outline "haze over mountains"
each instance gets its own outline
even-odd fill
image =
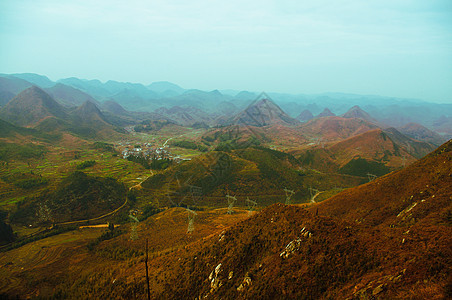
[[[104,102],[109,103],[115,102],[128,111],[145,112],[154,112],[161,117],[186,126],[195,123],[203,122],[211,126],[230,123],[229,118],[244,110],[256,100],[259,94],[246,91],[204,91],[191,89],[187,90],[168,82],[155,82],[147,86],[142,84],[111,81],[104,83],[97,80],[84,80],[76,78],[61,79],[57,82],[50,81],[47,77],[35,74],[1,74],[0,79],[0,105],[4,106],[19,93],[28,87],[36,85],[45,91],[61,104],[67,107],[80,105],[86,101],[94,102],[101,110]],[[371,122],[378,122],[385,126],[402,127],[409,123],[416,123],[435,131],[446,138],[451,136],[452,104],[438,104],[414,100],[375,96],[327,93],[320,95],[293,95],[277,93],[268,93],[268,97],[278,106],[277,110],[281,110],[280,114],[287,114],[284,118],[288,121],[287,117],[296,118],[303,122],[311,119],[311,115],[317,118],[338,115],[345,117],[361,118]],[[288,124],[294,124],[292,119]],[[265,121],[262,125],[268,125]]]
[[[0,252],[0,297],[111,298],[142,298],[145,294],[143,260],[149,264],[152,298],[252,299],[257,298],[348,298],[352,299],[436,297],[451,295],[450,280],[451,203],[450,199],[451,141],[444,143],[452,134],[449,126],[451,105],[381,97],[334,94],[313,95],[259,94],[247,91],[215,91],[187,90],[168,82],[157,82],[149,85],[70,78],[55,82],[36,74],[0,75]]]
[[[44,133],[68,133],[83,138],[98,138],[122,134],[125,126],[145,128],[142,124],[162,120],[174,126],[186,126],[198,128],[213,128],[204,134],[203,143],[209,148],[240,148],[251,143],[274,147],[278,144],[289,149],[309,166],[326,171],[341,172],[351,167],[356,168],[355,164],[362,164],[362,170],[371,170],[373,166],[365,164],[381,164],[386,173],[425,155],[448,138],[449,131],[436,132],[420,124],[411,122],[397,129],[375,118],[356,104],[338,117],[326,106],[321,112],[318,106],[332,99],[332,95],[314,98],[315,103],[306,105],[306,99],[295,102],[296,96],[278,95],[279,103],[263,92],[251,102],[255,94],[248,92],[239,92],[235,96],[224,94],[217,90],[209,92],[194,90],[185,90],[170,82],[159,82],[146,86],[139,84],[109,81],[105,83],[96,80],[64,79],[54,84],[46,77],[34,74],[18,74],[1,76],[0,90],[5,96],[19,92],[0,109],[0,118],[17,126],[32,127]],[[415,102],[419,110],[443,109],[442,113],[446,113],[452,106],[427,103]],[[283,106],[292,107],[291,115],[297,115],[295,107],[304,108],[296,120],[283,110]],[[342,95],[332,107],[344,106],[352,100]],[[384,110],[388,107],[373,105],[373,110]],[[135,108],[141,111],[128,110],[124,107]],[[286,97],[290,97],[293,102],[285,102]],[[42,89],[33,84],[39,84],[46,88]],[[418,122],[428,123],[424,118]],[[404,100],[409,105],[415,103]],[[156,108],[148,113],[148,108]],[[310,110],[317,112],[316,117]],[[411,119],[401,115],[402,119]]]

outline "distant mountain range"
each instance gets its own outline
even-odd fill
[[[44,132],[67,131],[83,137],[99,137],[105,134],[113,134],[118,131],[114,125],[110,124],[103,114],[94,103],[88,100],[78,107],[74,109],[66,108],[59,103],[43,90],[35,86],[32,86],[21,92],[0,109],[0,118],[8,122],[17,126],[35,128]]]
[[[379,124],[381,126],[401,128],[410,123],[417,123],[439,134],[446,140],[452,136],[452,104],[438,104],[409,99],[334,93],[328,93],[316,95],[294,95],[278,93],[268,93],[267,98],[272,100],[271,111],[266,116],[260,115],[260,121],[254,116],[268,104],[257,104],[252,102],[261,100],[256,93],[247,91],[204,91],[193,89],[185,89],[173,83],[162,81],[147,85],[126,82],[90,80],[71,78],[62,79],[54,82],[45,76],[29,73],[21,74],[0,74],[0,106],[4,106],[22,91],[34,85],[40,87],[65,107],[79,106],[86,101],[92,102],[102,110],[107,110],[115,102],[128,112],[128,118],[113,117],[115,124],[133,123],[134,118],[158,117],[167,119],[185,126],[203,122],[210,126],[225,125],[241,120],[243,125],[249,124],[267,126],[276,123],[291,125],[296,125],[295,116],[298,121],[305,122],[314,118],[329,117],[337,115],[347,118],[358,118]],[[123,111],[119,114],[125,117],[126,113]],[[129,112],[141,112],[138,115]],[[108,114],[116,114],[110,110]],[[436,136],[436,144],[440,140]],[[145,115],[151,112],[155,114]]]

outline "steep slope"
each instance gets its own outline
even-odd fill
[[[75,88],[58,82],[55,86],[46,89],[45,91],[50,95],[56,100],[61,102],[63,105],[72,106],[78,106],[82,104],[87,101],[93,102],[94,104],[98,102],[90,95]]]
[[[102,103],[102,108],[105,110],[117,115],[128,115],[128,111],[125,110],[121,105],[114,101],[110,100]]]
[[[73,112],[72,115],[78,120],[76,121],[80,121],[83,123],[99,122],[103,122],[106,123],[104,119],[104,117],[102,113],[99,109],[94,103],[90,101],[86,101]]]
[[[378,122],[373,118],[366,112],[359,107],[360,106],[355,105],[342,115],[341,116],[341,117],[346,118],[357,118],[365,120],[369,122],[376,123]]]
[[[34,125],[46,117],[51,117],[66,118],[67,114],[62,106],[59,104],[50,96],[41,89],[35,86],[33,86],[25,90],[12,99],[11,101],[0,110],[0,118],[19,126],[27,126]]]
[[[87,101],[71,113],[71,123],[73,124],[71,127],[71,131],[75,133],[80,134],[87,137],[95,138],[100,138],[110,136],[118,134],[118,130],[113,125],[109,123],[107,119],[104,115],[95,104],[89,101]]]
[[[444,299],[451,296],[450,281],[452,229],[450,220],[451,208],[450,174],[452,164],[443,162],[452,160],[452,144],[448,143],[426,158],[400,172],[391,174],[366,185],[347,190],[333,198],[311,208],[311,212],[299,208],[275,205],[219,234],[202,244],[192,246],[174,255],[182,258],[176,264],[168,259],[164,269],[176,268],[170,277],[162,295],[175,297],[240,298],[282,297],[302,299],[357,298],[403,299],[412,298]],[[356,222],[372,225],[382,224],[378,227],[362,226]]]
[[[418,140],[427,142],[435,145],[438,146],[445,142],[446,141],[445,137],[444,137],[433,131],[417,123],[409,123],[405,125],[397,128],[400,132],[410,137]]]
[[[323,142],[339,141],[362,133],[378,127],[376,125],[361,119],[352,119],[337,117],[326,117],[322,118],[317,118],[298,126],[298,127],[302,133],[313,140],[317,140],[322,139]]]
[[[434,146],[427,143],[417,141],[407,137],[399,133],[387,132],[380,129],[373,129],[338,142],[321,147],[314,147],[306,150],[296,151],[294,153],[305,166],[326,172],[337,172],[352,175],[366,177],[368,173],[379,176],[386,174],[392,170],[400,168],[415,161],[419,158],[434,150]]]
[[[297,117],[296,119],[302,122],[305,122],[310,120],[314,118],[313,114],[307,109],[306,109],[300,113]]]
[[[264,94],[261,99],[255,101],[247,107],[244,111],[240,113],[234,118],[233,123],[240,125],[248,125],[260,127],[276,124],[291,126],[289,125],[295,125],[299,122],[297,120],[292,118],[288,115],[277,105]]]
[[[1,74],[0,77],[0,106],[4,106],[19,93],[33,85],[31,83],[22,79],[9,75],[5,75]]]
[[[451,203],[452,169],[452,141],[449,141],[427,156],[402,170],[377,179],[369,183],[343,192],[321,203],[315,207],[322,214],[338,217],[353,222],[358,221],[365,224],[386,226],[390,225],[401,226],[412,224],[440,224],[445,222],[450,224]]]
[[[390,127],[383,130],[385,134],[387,134],[391,139],[393,141],[398,145],[407,149],[408,153],[413,156],[419,159],[423,157],[435,149],[435,146],[426,142],[415,140],[403,134],[394,128]]]
[[[325,108],[321,113],[316,116],[316,118],[326,117],[335,116],[336,116],[335,114],[331,112],[328,108]]]

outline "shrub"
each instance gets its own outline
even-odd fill
[[[91,167],[95,165],[96,161],[92,160],[88,160],[90,161],[85,161],[77,165],[77,169],[80,170],[85,169],[89,167]]]

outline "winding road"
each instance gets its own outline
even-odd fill
[[[310,202],[312,203],[316,203],[315,200],[315,198],[319,195],[325,191],[320,191],[318,192],[311,198]]]

